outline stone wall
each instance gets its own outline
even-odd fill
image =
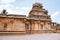
[[[0,18],[0,31],[25,31],[25,26],[24,19],[20,19],[8,18]]]

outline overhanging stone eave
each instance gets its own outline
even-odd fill
[[[27,18],[25,17],[10,17],[4,16],[0,16],[0,18]]]

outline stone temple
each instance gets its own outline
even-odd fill
[[[34,3],[31,11],[30,11],[28,16],[24,15],[19,15],[7,14],[6,10],[3,10],[0,14],[0,34],[16,34],[14,33],[19,34],[31,34],[40,33],[44,33],[47,32],[45,33],[50,32],[55,32],[51,30],[55,30],[53,29],[52,28],[52,21],[50,17],[50,15],[48,15],[48,11],[44,9],[42,4],[40,3],[35,3],[35,5]]]

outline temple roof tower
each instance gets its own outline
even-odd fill
[[[40,3],[36,3],[34,4],[33,5],[32,9],[29,14],[30,15],[47,15],[48,11],[44,9],[43,10],[43,5]]]
[[[29,17],[31,18],[35,18],[42,19],[46,20],[44,19],[50,19],[50,15],[48,15],[48,11],[44,9],[42,4],[40,3],[36,3],[34,4],[33,5],[31,12],[30,10]]]

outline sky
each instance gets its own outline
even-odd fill
[[[8,13],[9,14],[13,14],[24,15],[28,15],[31,9],[32,9],[32,5],[37,2],[40,3],[42,3],[44,7],[44,9],[48,10],[48,15],[51,15],[51,18],[53,22],[55,22],[60,23],[60,3],[59,5],[60,1],[60,0],[0,0],[0,12],[4,9],[6,9]]]

